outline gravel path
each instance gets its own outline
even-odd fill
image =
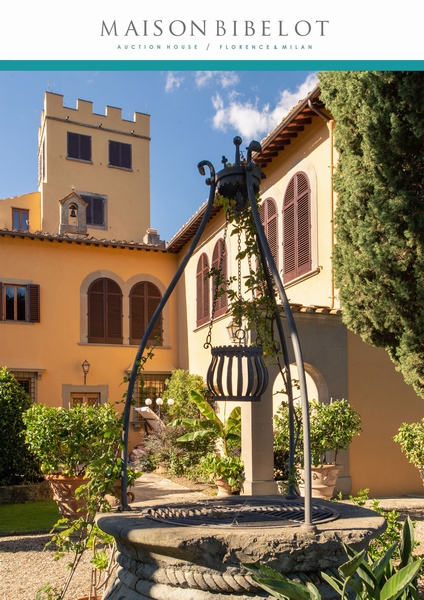
[[[0,600],[35,600],[37,591],[42,585],[48,582],[54,587],[61,587],[65,583],[68,572],[66,568],[69,558],[65,557],[57,561],[53,559],[54,551],[50,546],[45,550],[45,545],[49,540],[49,535],[42,535],[0,537]],[[152,474],[145,474],[139,481],[134,489],[136,506],[143,506],[153,500],[165,499],[169,502],[189,501],[204,497],[205,492],[185,488],[171,481]],[[413,520],[417,520],[416,537],[421,544],[416,553],[424,554],[424,498],[384,500],[380,504],[387,509],[396,509],[404,515],[409,514]],[[90,585],[91,571],[90,559],[92,554],[88,551],[83,557],[66,595],[67,600],[74,600],[88,594]],[[421,596],[424,600],[424,585]]]
[[[49,583],[54,587],[62,587],[66,580],[68,572],[66,568],[69,558],[65,557],[57,561],[53,560],[54,550],[49,547],[45,550],[45,545],[50,539],[50,535],[0,537],[0,600],[35,600],[37,590],[45,583]],[[90,553],[82,557],[81,562],[75,574],[68,592],[68,598],[78,598],[88,594],[91,574]]]
[[[67,565],[71,559],[66,556],[56,562],[54,558],[54,551],[52,547],[45,548],[45,544],[49,541],[50,535],[39,535],[0,537],[0,600],[35,600],[37,591],[44,583],[49,583],[53,587],[61,588],[66,581],[68,574]],[[132,490],[135,495],[134,505],[139,506],[147,505],[153,500],[160,500],[174,502],[191,501],[209,494],[203,486],[197,486],[193,489],[188,489],[177,483],[154,474],[145,474],[136,482],[136,486]],[[90,563],[91,552],[87,551],[83,556],[66,594],[66,600],[74,600],[89,594],[92,567]]]

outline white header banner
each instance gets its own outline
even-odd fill
[[[0,42],[0,60],[53,60],[76,61],[87,60],[210,61],[249,60],[286,61],[424,61],[421,25],[416,0],[405,0],[396,12],[378,2],[359,0],[352,4],[330,0],[319,2],[307,0],[301,3],[265,3],[216,0],[210,3],[181,3],[159,0],[151,3],[129,0],[123,2],[75,0],[67,4],[46,0],[41,3],[3,3],[1,14],[3,27]]]

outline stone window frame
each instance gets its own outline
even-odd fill
[[[100,394],[100,405],[104,405],[108,400],[109,393],[107,384],[101,385],[82,385],[66,384],[62,384],[62,406],[67,409],[69,409],[71,404],[71,394],[78,393],[84,394],[91,393],[93,394],[96,393]]]

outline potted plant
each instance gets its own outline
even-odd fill
[[[183,425],[194,430],[178,438],[178,442],[192,442],[201,438],[216,438],[216,453],[208,453],[201,461],[202,468],[215,483],[226,489],[227,493],[241,489],[243,464],[238,456],[230,456],[232,446],[240,446],[241,438],[241,410],[239,406],[234,408],[225,422],[222,422],[206,399],[195,391],[191,391],[189,395],[198,408],[202,418],[179,418],[170,423],[170,427]],[[218,495],[224,495],[225,490],[218,490]]]
[[[338,451],[347,449],[352,440],[361,430],[360,416],[349,404],[346,400],[335,400],[329,404],[325,404],[312,400],[309,406],[310,428],[310,443],[312,467],[312,496],[331,500],[337,480],[338,475],[343,467],[337,464]],[[274,440],[274,451],[288,451],[289,445],[289,433],[288,406],[287,402],[282,402],[274,418],[276,429]],[[295,447],[295,456],[297,464],[297,472],[301,493],[303,486],[303,451],[302,418],[300,405],[295,407],[296,432]],[[328,453],[334,453],[330,460]]]
[[[200,459],[200,467],[217,486],[218,490],[217,497],[233,495],[231,494],[239,491],[243,482],[244,468],[243,461],[237,456],[219,456],[218,454],[210,453]]]
[[[424,483],[424,419],[421,420],[423,421],[409,424],[405,422],[401,425],[396,436],[393,437],[394,441],[400,444],[401,448],[409,462],[418,468],[421,477]]]
[[[52,486],[62,517],[55,525],[50,543],[55,543],[57,558],[68,552],[73,555],[70,565],[70,573],[62,590],[54,590],[54,600],[63,598],[84,551],[90,547],[93,551],[93,564],[96,570],[105,562],[105,554],[96,552],[100,543],[103,547],[105,542],[103,535],[95,524],[96,513],[112,509],[107,498],[114,495],[116,482],[121,476],[121,461],[120,454],[121,446],[122,416],[117,413],[112,405],[107,403],[100,406],[77,405],[70,409],[48,407],[41,404],[33,405],[23,416],[26,427],[26,442],[40,462],[41,470]],[[138,475],[133,469],[128,469],[128,485],[132,484]],[[40,591],[39,598],[43,600],[48,597],[48,584]],[[90,597],[97,598],[99,585],[96,591]]]
[[[77,405],[70,409],[48,407],[42,404],[33,405],[22,417],[26,426],[26,442],[40,463],[42,473],[49,482],[62,516],[70,518],[77,518],[84,505],[84,500],[81,495],[79,499],[75,497],[75,491],[83,485],[104,494],[113,494],[115,482],[120,476],[120,458],[118,458],[121,440],[121,418],[109,403],[99,406]],[[100,475],[100,481],[96,475]]]

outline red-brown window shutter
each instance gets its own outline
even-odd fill
[[[97,343],[122,344],[122,293],[118,284],[112,280],[107,278],[102,278],[94,281],[90,286],[88,292],[88,343]]]
[[[196,274],[196,322],[197,326],[203,325],[209,321],[210,317],[210,278],[208,277],[209,269],[209,263],[207,255],[203,253],[198,260]]]
[[[4,283],[0,282],[0,321],[4,320],[3,309],[3,284]]]
[[[263,202],[260,208],[260,218],[270,247],[271,253],[278,269],[278,213],[276,203],[272,198],[266,198]]]
[[[311,270],[310,215],[310,189],[308,177],[305,173],[300,172],[295,174],[289,183],[284,197],[283,212],[283,277],[285,283]]]
[[[149,323],[161,300],[162,296],[158,288],[152,283],[144,281],[134,285],[130,293],[130,344],[139,344],[146,330]],[[157,343],[163,345],[162,317],[162,313],[156,321],[152,332],[147,343],[152,344]]]
[[[228,277],[227,252],[224,240],[221,238],[216,243],[213,251],[212,262],[212,269],[220,270],[221,277],[226,281]],[[226,284],[222,283],[219,287],[220,292],[225,291],[218,298],[216,303],[214,316],[216,317],[226,313],[228,302],[228,296],[226,292]],[[215,297],[216,289],[216,278],[214,277],[212,296]]]
[[[106,308],[105,312],[106,316],[106,343],[113,344],[122,344],[122,295],[121,290],[118,284],[112,280],[108,279],[106,281]]]
[[[28,321],[34,323],[40,323],[40,286],[36,284],[30,284],[27,286],[28,298]]]

